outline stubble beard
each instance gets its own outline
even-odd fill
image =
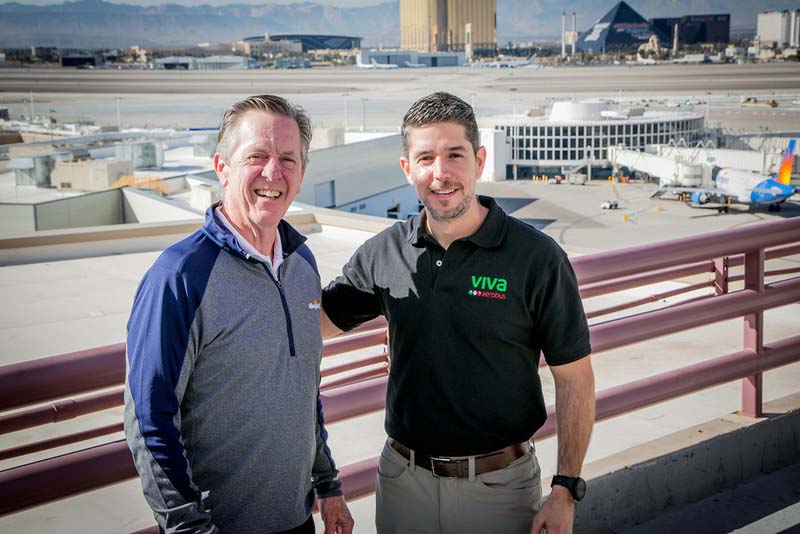
[[[465,196],[457,205],[450,208],[446,208],[442,210],[438,210],[434,208],[427,203],[423,202],[427,213],[432,219],[438,222],[449,222],[461,216],[467,212],[473,199],[471,196]]]

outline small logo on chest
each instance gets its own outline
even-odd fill
[[[318,310],[320,309],[320,305],[319,301],[315,298],[312,302],[308,304],[308,308],[314,310]]]
[[[471,282],[472,288],[468,292],[469,295],[478,297],[502,300],[506,299],[507,288],[508,284],[506,279],[486,276],[471,275]]]

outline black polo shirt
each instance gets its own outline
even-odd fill
[[[549,365],[560,365],[580,359],[590,353],[589,333],[573,270],[565,254],[553,240],[536,229],[504,213],[491,197],[478,197],[490,211],[480,228],[471,236],[453,242],[446,251],[424,229],[422,215],[394,225],[366,241],[343,268],[343,273],[323,291],[322,306],[334,324],[346,331],[381,314],[388,319],[391,363],[386,402],[386,434],[415,450],[442,455],[482,454],[527,440],[545,422],[546,414],[537,367],[540,350]]]

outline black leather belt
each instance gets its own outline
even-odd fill
[[[414,451],[414,461],[416,465],[431,471],[435,477],[454,478],[469,478],[469,457],[445,457],[426,454],[419,451]],[[475,474],[477,475],[499,470],[507,467],[515,460],[527,453],[530,447],[529,442],[523,442],[486,454],[475,456]],[[388,443],[391,447],[405,458],[411,460],[411,449],[389,437]]]

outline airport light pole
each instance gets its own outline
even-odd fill
[[[115,97],[116,109],[117,131],[121,133],[121,124],[120,109],[120,105],[121,97],[117,96]]]
[[[360,131],[362,132],[366,131],[365,130],[366,104],[367,100],[366,98],[361,98],[361,124]]]
[[[348,101],[349,93],[345,93],[341,96],[343,96],[344,110],[344,131],[347,132],[348,130]]]

